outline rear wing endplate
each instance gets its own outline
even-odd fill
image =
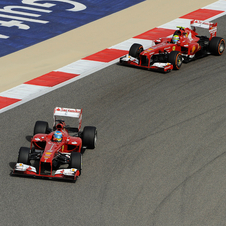
[[[56,120],[56,116],[70,117],[74,118],[78,118],[79,120],[78,130],[82,129],[81,128],[82,118],[82,109],[77,109],[67,108],[57,107],[54,109],[54,113],[53,115],[54,121]]]
[[[191,28],[195,31],[197,26],[199,28],[209,29],[210,37],[211,40],[213,36],[214,37],[215,37],[217,32],[217,23],[208,22],[199,20],[191,20],[190,24]]]

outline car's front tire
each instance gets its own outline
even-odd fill
[[[36,121],[34,128],[34,132],[33,134],[35,135],[40,133],[45,134],[49,133],[48,132],[49,128],[48,122],[44,121]]]
[[[179,51],[171,51],[168,57],[169,64],[170,62],[173,66],[174,71],[175,70],[179,70],[182,64],[182,60],[183,60],[181,55]]]
[[[134,43],[131,47],[129,51],[129,55],[135,58],[139,58],[140,53],[143,51],[143,46],[140,44]]]
[[[30,149],[26,147],[21,147],[19,151],[18,160],[18,161],[16,162],[25,164],[29,165],[30,163],[29,155],[30,153]]]
[[[80,171],[82,168],[82,154],[78,152],[72,152],[71,154],[69,166],[70,168],[74,168]]]

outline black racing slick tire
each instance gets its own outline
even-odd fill
[[[18,161],[16,162],[25,164],[30,165],[30,158],[29,160],[30,149],[26,147],[21,147],[19,150]]]
[[[78,152],[72,152],[71,154],[69,166],[70,168],[74,168],[80,171],[82,168],[82,154]]]
[[[90,126],[86,126],[85,128],[84,126],[82,137],[83,147],[85,147],[89,149],[94,149],[96,145],[97,137],[97,131],[96,127]]]
[[[129,55],[135,58],[139,58],[140,53],[143,51],[143,46],[140,44],[134,43],[131,47],[129,51]]]
[[[222,38],[218,37],[214,37],[210,40],[209,47],[209,52],[210,50],[211,54],[216,55],[222,55],[225,49],[225,40]]]
[[[182,60],[183,60],[181,55],[179,51],[171,51],[168,57],[169,64],[170,62],[173,66],[174,71],[175,70],[179,70],[182,64]]]
[[[49,129],[48,122],[42,121],[36,121],[34,128],[34,132],[33,135],[40,134],[38,133],[47,134]]]

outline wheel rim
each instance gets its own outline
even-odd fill
[[[180,68],[182,63],[182,60],[181,55],[178,55],[177,60],[177,67]]]
[[[219,53],[223,53],[223,52],[225,48],[225,44],[222,40],[219,46]]]
[[[94,149],[96,146],[97,138],[97,134],[95,134],[94,141]]]

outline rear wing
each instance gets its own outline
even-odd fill
[[[54,110],[53,119],[54,117],[54,122],[55,124],[56,117],[59,116],[67,117],[78,118],[79,122],[78,127],[78,132],[81,128],[82,120],[82,109],[76,109],[68,108],[56,107]]]
[[[190,23],[191,28],[195,31],[196,29],[196,27],[207,29],[209,29],[210,36],[210,40],[213,38],[211,37],[215,37],[217,32],[217,23],[208,22],[197,20],[192,20]]]

